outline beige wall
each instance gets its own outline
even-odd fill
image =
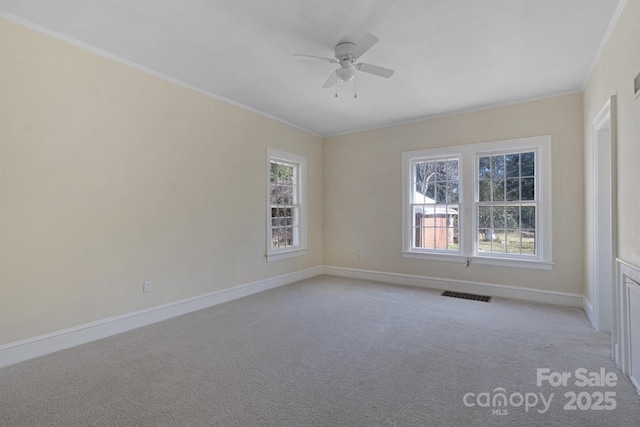
[[[587,214],[586,219],[587,248],[586,253],[586,273],[588,284],[586,291],[587,299],[592,300],[592,273],[591,269],[593,217],[591,210],[593,189],[593,146],[592,121],[612,95],[617,95],[617,128],[618,138],[617,145],[618,217],[618,257],[632,264],[640,265],[640,192],[638,188],[640,181],[640,98],[634,100],[633,79],[640,71],[640,0],[628,0],[584,90],[585,173]]]
[[[582,94],[568,95],[434,119],[325,139],[324,144],[324,217],[323,260],[325,265],[498,284],[581,294],[583,289],[584,200]],[[526,137],[546,134],[552,135],[553,256],[554,266],[552,271],[527,270],[476,265],[466,268],[460,263],[401,258],[402,208],[401,152],[406,151]],[[357,262],[357,254],[362,254],[362,260]]]
[[[322,146],[321,139],[247,111],[194,92],[58,40],[0,19],[0,345],[48,332],[322,264]],[[307,256],[265,263],[266,146],[308,156],[309,207]],[[143,280],[152,280],[153,292],[142,294]]]

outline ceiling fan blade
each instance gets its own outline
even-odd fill
[[[378,66],[365,63],[360,63],[355,65],[356,69],[364,72],[376,75],[381,77],[388,78],[394,74],[394,70]]]
[[[367,33],[362,38],[353,48],[351,52],[355,60],[362,55],[380,40],[377,37],[371,34]]]
[[[336,83],[337,77],[337,73],[334,71],[323,85],[323,88],[328,88],[333,87]]]
[[[329,58],[314,56],[298,54],[293,54],[293,58],[297,59],[310,60],[314,60],[326,62],[331,63],[338,63],[338,61],[334,58]]]

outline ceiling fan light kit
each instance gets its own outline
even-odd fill
[[[355,75],[355,71],[353,68],[349,67],[342,67],[336,71],[337,76],[341,81],[345,82],[349,81],[353,79]]]
[[[324,88],[329,88],[336,85],[336,98],[337,96],[337,80],[347,82],[355,78],[356,71],[360,71],[386,78],[390,78],[394,74],[394,70],[366,63],[356,63],[356,60],[361,56],[380,40],[372,34],[366,34],[357,44],[347,42],[343,42],[336,45],[334,49],[335,58],[328,58],[315,56],[295,54],[293,58],[300,59],[307,59],[331,63],[341,64],[339,68],[332,73],[323,85]],[[357,97],[354,93],[354,98]]]

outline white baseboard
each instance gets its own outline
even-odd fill
[[[155,307],[76,326],[66,329],[6,344],[0,346],[0,367],[6,366],[86,343],[148,325],[219,304],[322,274],[322,266],[270,278],[217,291],[211,293],[177,301]]]
[[[473,293],[498,297],[576,307],[582,307],[583,295],[568,293],[542,290],[502,285],[457,280],[451,279],[383,272],[339,267],[323,266],[323,274],[405,285],[452,291]]]
[[[492,284],[431,277],[327,266],[317,267],[245,284],[199,296],[173,302],[155,307],[76,326],[66,329],[6,344],[0,346],[0,367],[6,366],[121,333],[246,296],[323,274],[428,288],[466,292],[530,301],[578,307],[583,307],[588,317],[592,307],[581,295]]]
[[[597,326],[594,324],[593,311],[593,307],[591,301],[588,300],[586,296],[582,296],[582,307],[591,325],[595,328]]]

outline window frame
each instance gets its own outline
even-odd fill
[[[408,239],[408,244],[412,253],[440,254],[447,255],[461,255],[462,253],[460,244],[458,244],[458,250],[432,248],[416,248],[413,241],[414,229],[413,221],[414,217],[413,209],[414,205],[420,205],[413,200],[415,192],[414,187],[416,164],[422,162],[435,162],[445,160],[450,160],[454,159],[458,161],[458,202],[453,204],[457,205],[458,214],[458,236],[461,232],[460,212],[462,211],[461,178],[462,174],[461,170],[462,166],[462,159],[461,155],[449,154],[433,154],[428,156],[414,156],[410,158],[408,166],[410,170],[408,178],[410,190],[407,191],[408,203],[407,208],[411,217],[411,222],[409,226],[411,230]],[[445,206],[445,209],[448,209],[449,203],[432,203],[436,206]]]
[[[307,223],[306,219],[307,205],[307,157],[271,148],[267,148],[266,165],[266,257],[267,262],[275,261],[292,257],[306,255],[307,245]],[[297,208],[297,242],[294,246],[282,248],[272,248],[272,216],[271,191],[271,175],[270,177],[271,163],[274,161],[281,161],[296,165],[296,179],[297,183],[296,188],[297,193],[296,197],[298,201],[295,205]]]
[[[402,257],[409,258],[434,260],[497,266],[551,270],[553,265],[552,256],[551,153],[551,135],[530,137],[414,151],[403,152],[402,181],[403,186],[402,229]],[[479,182],[478,158],[483,156],[527,151],[536,151],[535,174],[535,197],[538,208],[536,214],[536,255],[528,255],[479,252],[478,247],[478,213],[480,203],[478,199]],[[438,250],[412,249],[412,224],[411,197],[413,172],[412,164],[421,159],[452,157],[460,157],[459,168],[459,206],[458,231],[459,253]]]

